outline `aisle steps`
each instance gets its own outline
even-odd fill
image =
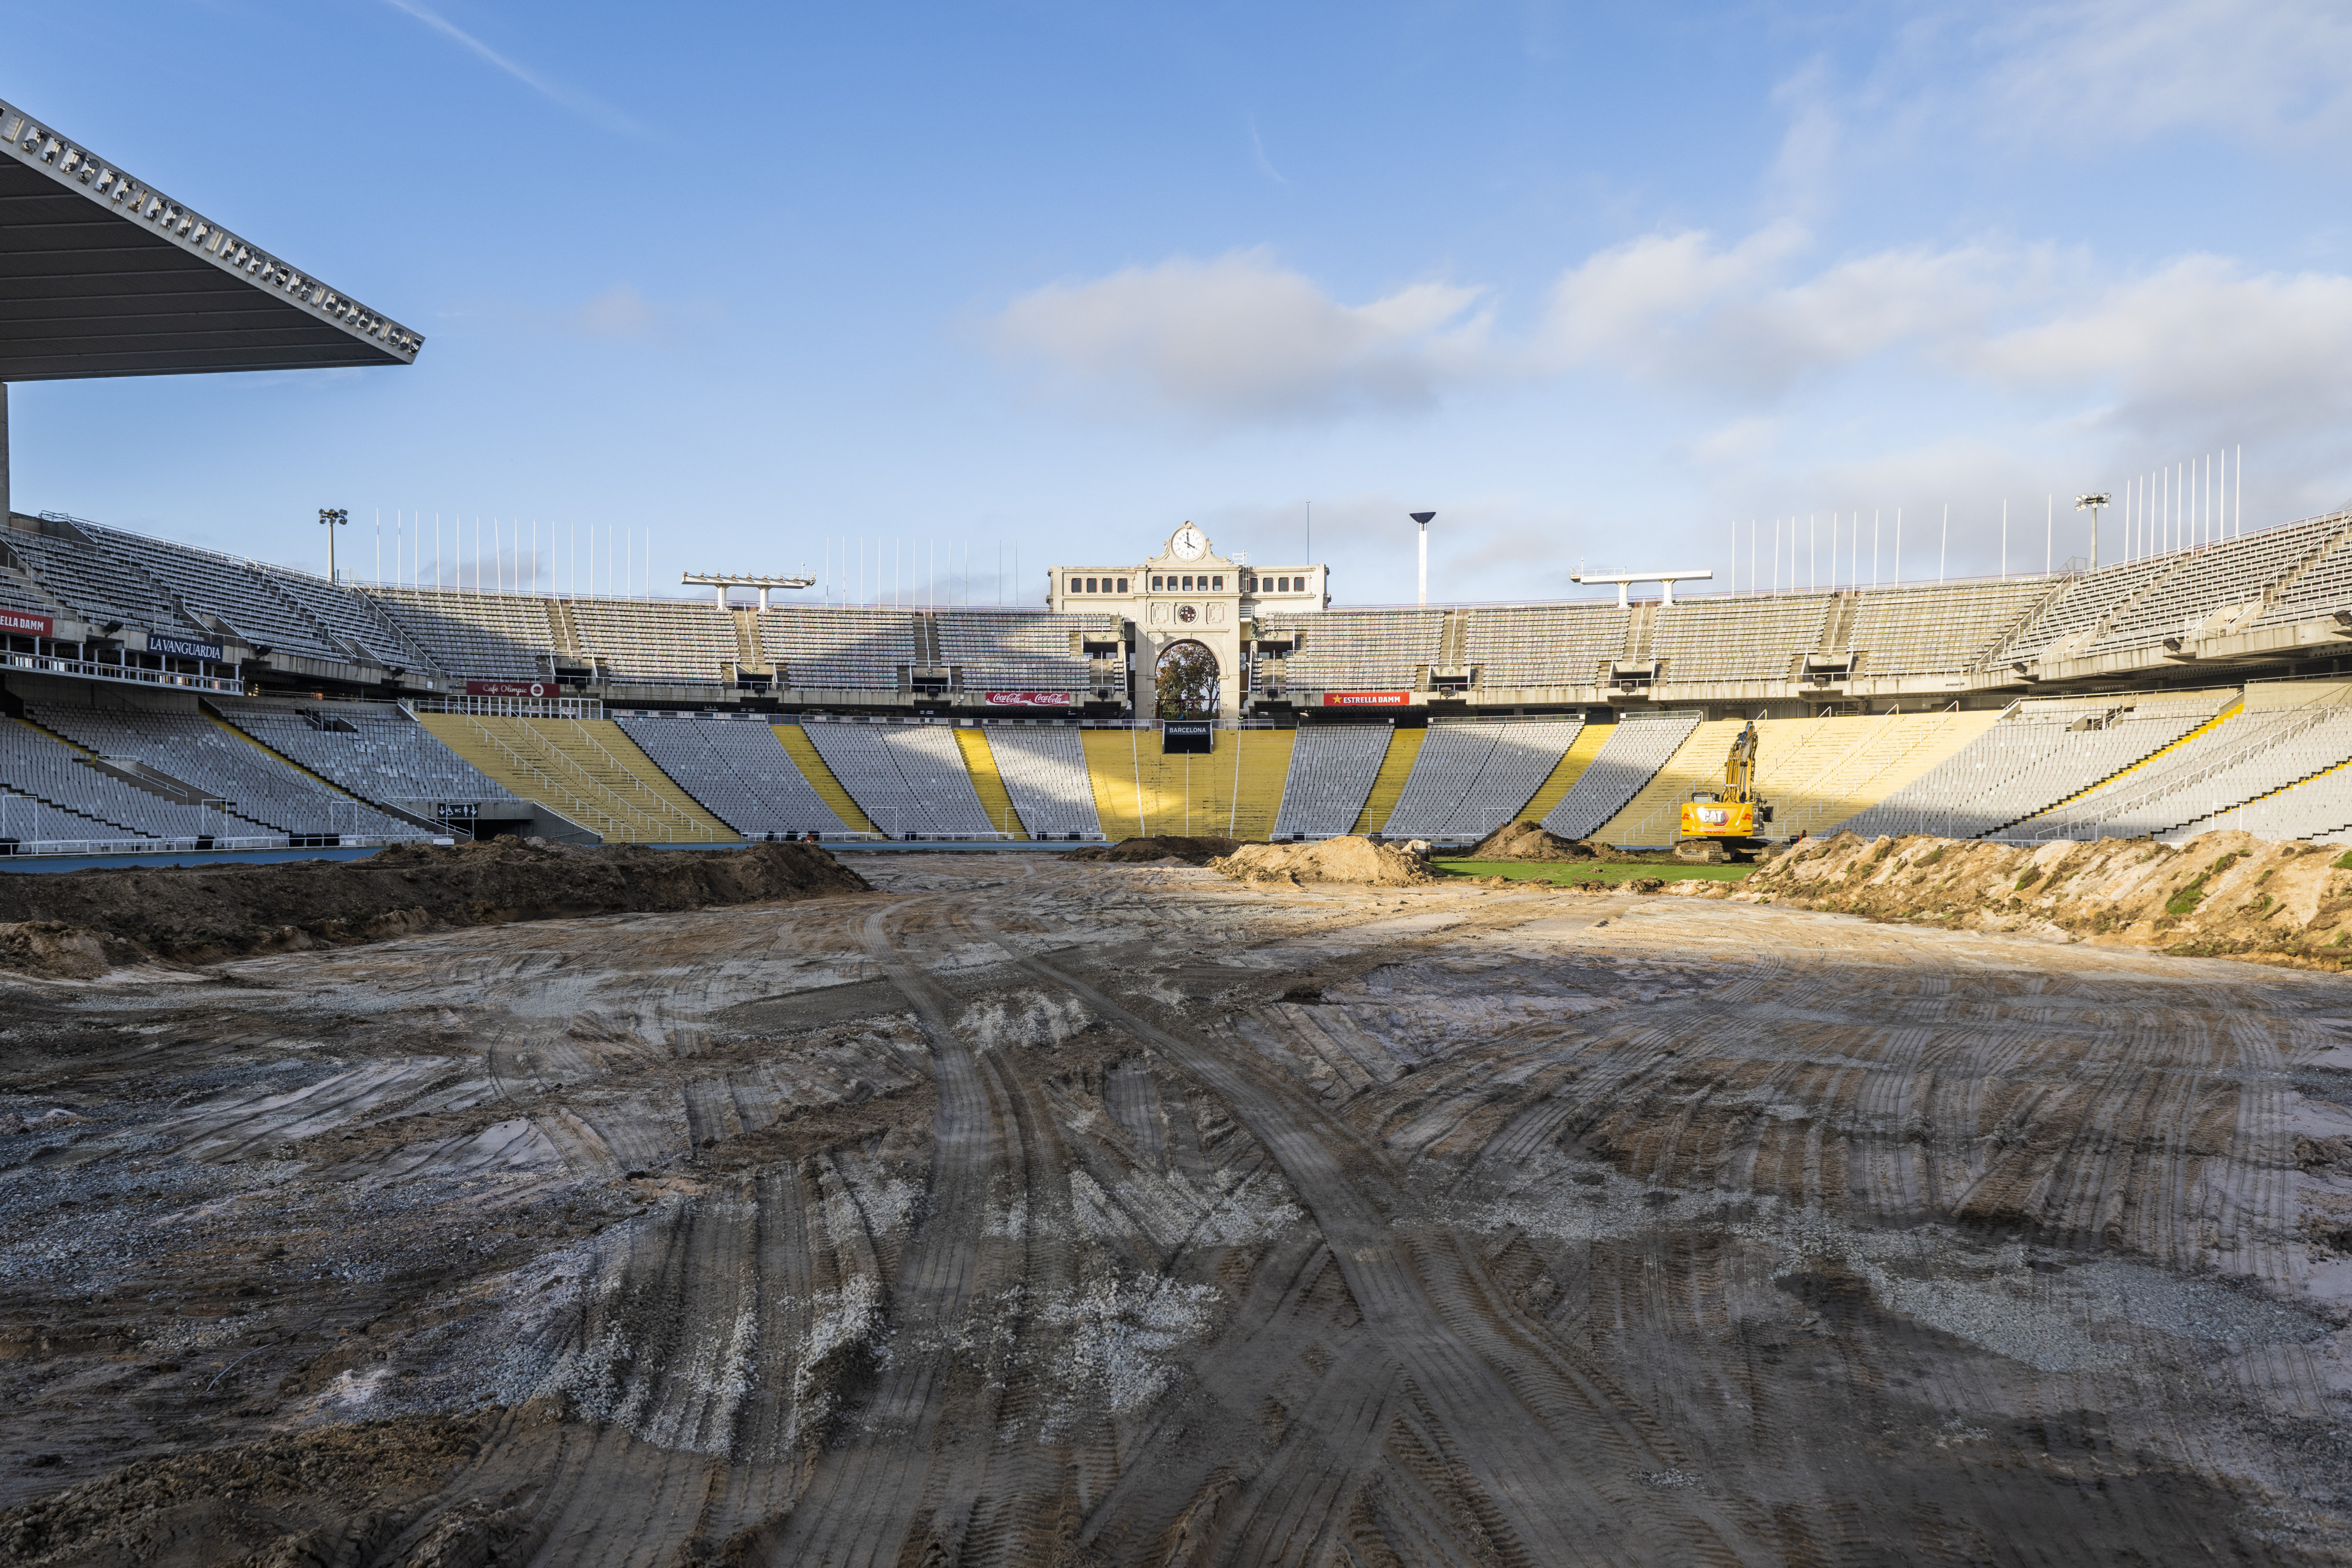
[[[1402,789],[1428,733],[1425,728],[1399,728],[1392,731],[1390,745],[1367,801],[1351,832],[1360,835],[1381,831]]]
[[[1015,840],[1026,840],[1030,838],[1012,802],[984,729],[958,727],[953,733],[977,796],[991,822]]]
[[[845,824],[855,831],[870,833],[878,831],[816,750],[801,725],[776,725],[772,727],[781,744],[817,794]]]
[[[1613,726],[1587,723],[1579,733],[1559,761],[1514,820],[1540,822],[1573,786],[1613,732]]]

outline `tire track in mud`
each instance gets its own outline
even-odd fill
[[[1507,1304],[1450,1233],[1416,1220],[1402,1186],[1386,1174],[1386,1158],[1352,1128],[1264,1070],[1144,1020],[1094,987],[1037,958],[996,932],[995,942],[1024,970],[1082,1000],[1134,1037],[1151,1044],[1211,1090],[1272,1154],[1312,1212],[1370,1330],[1416,1385],[1477,1492],[1495,1509],[1498,1537],[1487,1544],[1508,1559],[1531,1563],[1634,1562],[1659,1546],[1705,1561],[1764,1563],[1771,1559],[1713,1505],[1638,1491],[1638,1472],[1673,1468],[1635,1412],[1561,1359]],[[1665,1524],[1674,1540],[1636,1540],[1637,1528]],[[1589,1465],[1592,1448],[1609,1456],[1604,1466]]]

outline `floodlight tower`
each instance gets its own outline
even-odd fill
[[[330,577],[331,583],[339,580],[335,564],[337,529],[348,524],[348,509],[323,509],[319,510],[319,524],[328,529]]]
[[[2089,509],[2094,512],[2094,527],[2090,561],[2091,569],[2095,571],[2098,567],[2099,510],[2112,502],[2110,493],[2100,492],[2078,496],[2075,505],[2077,510]]]
[[[1435,516],[1434,511],[1418,511],[1408,515],[1419,526],[1418,567],[1419,603],[1425,608],[1427,601],[1427,528]]]

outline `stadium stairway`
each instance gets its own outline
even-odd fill
[[[1949,710],[1884,715],[1857,721],[1864,727],[1848,748],[1807,770],[1762,775],[1759,789],[1775,808],[1772,836],[1793,837],[1800,830],[1817,838],[1921,776],[1984,733],[2000,717],[1998,710]]]
[[[1389,747],[1366,803],[1351,832],[1359,835],[1381,831],[1412,771],[1428,732],[1423,728],[1401,728],[1392,730]]]
[[[1031,836],[1015,811],[985,731],[978,727],[969,728],[958,727],[953,733],[980,802],[990,821],[1014,840],[1028,840]]]
[[[1613,731],[1610,725],[1586,724],[1548,777],[1514,820],[1540,822],[1580,777]]]
[[[877,833],[876,827],[819,754],[801,725],[772,725],[781,744],[817,794],[840,820],[854,831],[862,833]]]
[[[308,768],[207,709],[204,709],[201,716],[226,736],[247,744],[277,764],[296,772],[329,794],[349,800],[362,799],[353,792]]]
[[[436,738],[517,796],[534,800],[611,842],[733,842],[740,839],[666,775],[611,721],[509,718],[429,713],[417,716]]]
[[[1264,839],[1271,834],[1288,767],[1295,732],[1261,730],[1219,731],[1213,753],[1163,755],[1151,730],[1085,730],[1082,739],[1098,817],[1109,840],[1154,835],[1206,836]]]
[[[1596,841],[1615,845],[1661,847],[1673,845],[1679,834],[1679,809],[1693,789],[1722,783],[1728,748],[1747,723],[1740,719],[1724,719],[1698,723],[1683,743],[1625,806],[1590,836]]]

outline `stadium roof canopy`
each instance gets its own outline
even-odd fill
[[[414,362],[423,339],[106,162],[18,109],[0,105],[0,382],[188,372],[397,365]]]

